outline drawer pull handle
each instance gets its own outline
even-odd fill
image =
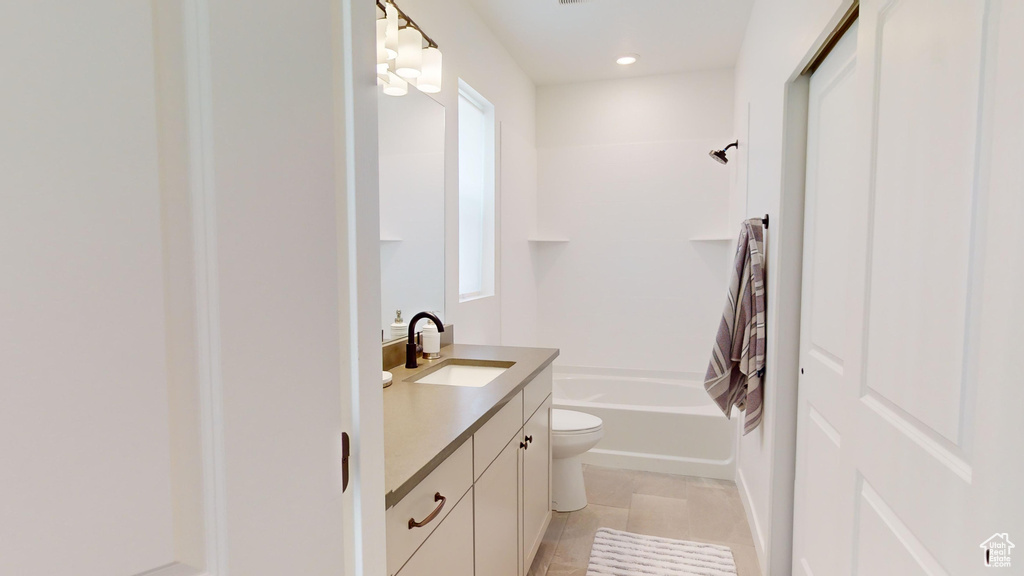
[[[520,442],[520,448],[526,450],[524,449],[528,449],[528,444],[525,442]]]
[[[408,526],[410,530],[414,528],[422,527],[434,520],[440,513],[446,502],[446,498],[437,492],[434,497],[434,501],[439,503],[437,507],[425,518],[421,521],[417,522],[412,518],[409,519]]]
[[[531,443],[533,442],[533,438],[532,435],[530,435],[525,437],[527,443]]]

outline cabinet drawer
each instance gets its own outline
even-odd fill
[[[473,440],[468,440],[443,462],[398,503],[386,512],[387,556],[388,574],[395,574],[413,553],[442,522],[471,487],[473,480]],[[437,492],[447,499],[437,516],[423,527],[409,528],[410,518],[420,523],[442,504],[434,499]]]
[[[545,368],[529,383],[524,387],[524,410],[522,422],[526,423],[552,392],[552,386],[553,370],[551,364]]]
[[[484,424],[475,434],[473,439],[474,447],[474,470],[473,479],[478,479],[491,463],[499,454],[514,435],[523,427],[523,392],[520,392]]]
[[[473,517],[473,503],[474,495],[472,491],[464,496],[454,509],[400,571],[397,576],[474,576]]]

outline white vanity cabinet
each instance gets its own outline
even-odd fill
[[[468,440],[442,462],[400,501],[386,512],[387,552],[388,573],[392,575],[415,576],[432,573],[419,571],[408,571],[412,564],[410,557],[427,547],[426,542],[432,542],[431,547],[436,548],[440,545],[438,541],[443,533],[442,527],[446,527],[449,532],[454,529],[448,524],[455,520],[454,511],[457,505],[469,509],[469,534],[472,535],[473,479],[473,458],[472,441]],[[458,540],[451,540],[449,546],[455,546]],[[472,576],[473,572],[467,573],[458,576]],[[460,533],[464,528],[457,528],[455,532]],[[456,572],[447,572],[453,576]]]
[[[409,560],[398,574],[402,576],[474,576],[474,560],[473,547],[466,544],[472,541],[474,528],[473,523],[473,493],[472,488]]]
[[[477,460],[474,467],[481,473],[476,482],[475,539],[477,576],[522,576],[528,571],[551,517],[550,494],[550,440],[551,370],[549,366],[532,380],[521,393],[479,431],[476,437],[488,439],[495,436],[509,440],[494,457],[494,449],[482,448],[483,443],[478,443],[475,452]],[[520,409],[515,420],[502,412]],[[480,470],[482,457],[484,470]]]
[[[520,464],[523,451],[520,447],[521,441],[517,433],[476,482],[475,486],[476,492],[475,522],[476,574],[492,576],[517,576],[521,574],[523,560],[520,541],[520,499],[521,489],[519,476]]]
[[[543,370],[475,432],[473,436],[436,468],[407,495],[387,512],[388,573],[394,576],[524,576],[530,567],[551,517],[550,504],[550,421],[552,370],[550,366]],[[421,528],[409,529],[410,518],[419,523],[435,509],[440,511]],[[450,499],[443,507],[434,499],[438,493]]]
[[[551,451],[550,446],[550,418],[552,398],[549,394],[539,408],[529,418],[524,427],[524,436],[526,447],[522,454],[522,525],[524,572],[528,570],[541,542],[551,517],[550,472]]]

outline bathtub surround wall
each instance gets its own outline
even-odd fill
[[[538,87],[537,117],[539,237],[565,239],[569,242],[533,242],[531,248],[538,298],[538,344],[556,346],[562,349],[559,365],[680,372],[688,379],[700,379],[705,371],[724,300],[732,238],[737,230],[728,215],[730,168],[709,160],[707,151],[733,141],[733,70],[718,70],[574,84]]]
[[[432,95],[446,108],[445,155],[445,322],[458,324],[458,341],[477,344],[536,345],[536,289],[526,237],[536,226],[536,196],[535,87],[533,83],[465,0],[403,0],[401,7],[438,42],[444,55],[442,92]],[[458,293],[458,78],[462,78],[495,106],[497,149],[496,190],[496,292],[494,296],[460,303]]]

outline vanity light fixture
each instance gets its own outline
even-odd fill
[[[639,56],[635,54],[629,54],[619,57],[615,62],[620,65],[630,65],[636,62]]]
[[[417,88],[423,92],[428,93],[437,93],[441,91],[442,77],[442,54],[436,47],[428,47],[423,50],[421,74],[416,83]]]
[[[396,60],[398,52],[399,9],[391,2],[387,2],[386,6],[378,3],[378,7],[384,12],[387,25],[385,33],[385,41],[388,60]]]
[[[388,22],[386,16],[378,19],[376,23],[377,27],[377,75],[385,75],[390,67],[389,62],[391,58],[386,48],[386,33]]]
[[[398,31],[399,49],[396,61],[396,74],[408,80],[418,78],[421,74],[423,42],[423,36],[420,31],[410,26],[406,26]]]
[[[404,79],[393,72],[388,71],[387,74],[387,79],[383,81],[383,93],[390,96],[403,96],[407,94],[409,83]]]
[[[384,86],[384,94],[396,96],[405,95],[408,91],[408,85],[413,83],[421,92],[432,93],[440,92],[442,83],[442,56],[437,44],[410,18],[392,1],[377,0],[377,6],[380,12],[377,24],[377,65],[378,83]]]

